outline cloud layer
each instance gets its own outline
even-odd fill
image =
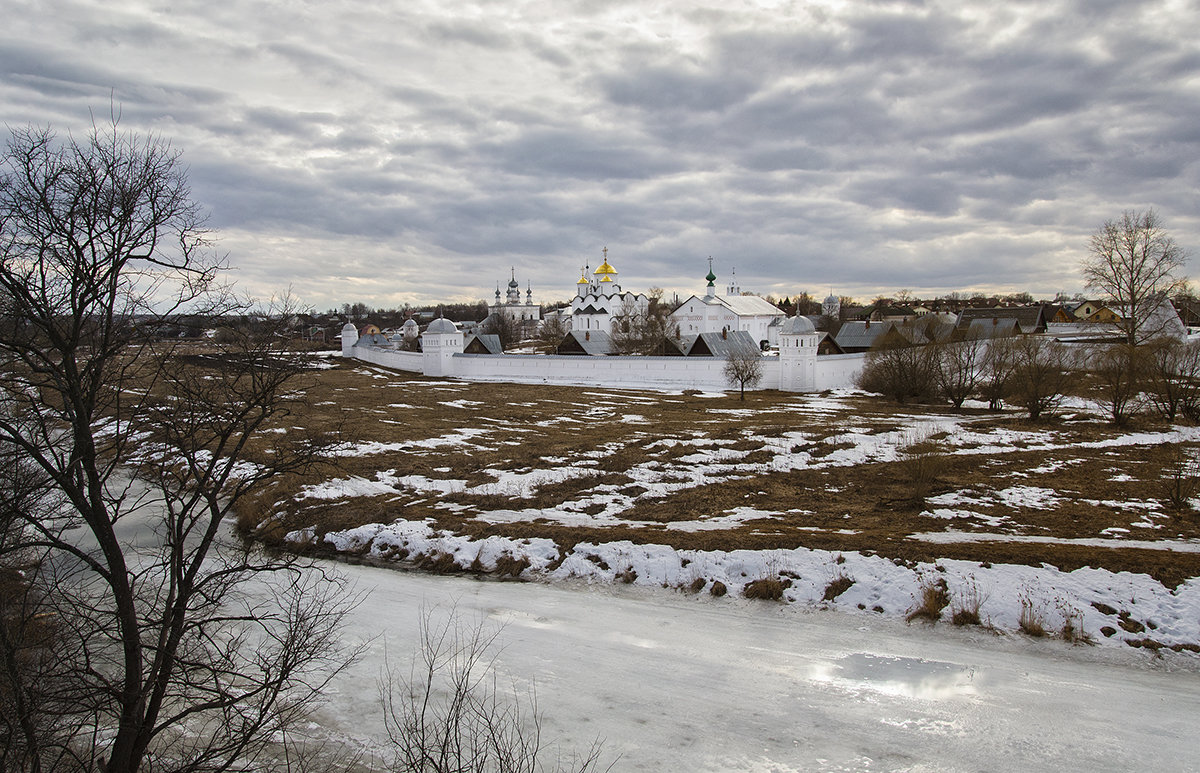
[[[1200,54],[1193,38],[1200,14],[1191,2],[763,2],[738,4],[547,2],[264,3],[0,1],[0,105],[9,126],[35,122],[78,133],[116,104],[125,128],[156,132],[184,150],[196,198],[207,208],[244,289],[263,297],[289,288],[318,310],[354,300],[378,306],[488,297],[512,266],[544,302],[568,297],[583,263],[597,264],[605,244],[627,287],[698,291],[711,254],[723,279],[735,266],[741,286],[764,293],[835,292],[863,297],[906,287],[924,295],[954,290],[1028,290],[1040,296],[1083,289],[1077,268],[1091,231],[1123,210],[1155,207],[1188,251],[1200,248]]]

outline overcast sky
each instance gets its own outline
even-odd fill
[[[710,255],[722,283],[733,268],[743,289],[779,295],[836,293],[864,298],[905,288],[924,296],[956,290],[1027,290],[1041,297],[1083,289],[1077,268],[1091,232],[1126,209],[1155,208],[1186,251],[1200,255],[1200,12],[1195,1],[1045,2],[602,2],[407,0],[392,2],[185,0],[166,2],[0,1],[0,114],[10,127],[34,122],[77,133],[118,104],[124,128],[160,134],[184,152],[196,198],[208,211],[242,288],[262,297],[288,288],[318,311],[356,300],[378,307],[491,297],[512,267],[540,302],[569,298],[583,264],[598,265],[605,245],[626,289],[701,292]]]

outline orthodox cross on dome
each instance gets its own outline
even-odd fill
[[[604,261],[607,262],[607,254],[608,250],[606,246],[602,248],[602,253],[604,257]]]

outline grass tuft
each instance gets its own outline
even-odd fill
[[[529,558],[523,557],[517,558],[507,553],[503,553],[496,561],[496,573],[501,576],[518,577],[524,570],[530,566]]]
[[[420,556],[416,559],[418,567],[423,570],[440,574],[447,574],[458,573],[464,570],[456,561],[453,555],[444,551],[435,551]]]
[[[751,581],[744,586],[742,594],[745,598],[778,601],[782,599],[784,590],[792,585],[791,580],[782,579],[776,575]]]
[[[1041,638],[1047,635],[1047,623],[1043,606],[1034,602],[1028,595],[1021,594],[1020,599],[1021,610],[1019,616],[1018,626],[1021,631],[1032,637]]]
[[[839,573],[826,586],[823,597],[823,601],[832,601],[854,585],[854,580],[845,574]]]
[[[982,605],[986,599],[981,594],[973,576],[968,584],[957,593],[951,615],[951,621],[955,626],[976,625],[982,625],[980,610]]]
[[[1062,623],[1059,632],[1060,639],[1073,644],[1094,644],[1094,640],[1086,631],[1083,624],[1083,612],[1075,608],[1065,601],[1060,601],[1058,608],[1062,619]]]
[[[928,575],[924,575],[920,578],[918,595],[915,606],[907,613],[906,620],[910,623],[915,620],[925,620],[931,623],[937,622],[941,617],[942,612],[950,603],[949,591],[944,577],[940,577],[934,580]]]

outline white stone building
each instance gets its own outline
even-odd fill
[[[513,268],[505,296],[502,301],[501,290],[498,283],[495,293],[495,300],[491,307],[491,314],[502,314],[519,323],[541,321],[540,306],[533,303],[531,289],[527,283],[526,298],[522,303],[519,284],[515,278],[515,268]]]
[[[618,279],[618,272],[607,260],[607,246],[603,250],[604,260],[589,280],[588,267],[584,267],[581,277],[576,284],[576,294],[570,305],[570,329],[578,331],[600,331],[612,335],[614,319],[623,316],[645,315],[649,307],[649,297],[643,294],[622,291]]]
[[[706,278],[708,285],[704,296],[693,295],[681,304],[670,316],[671,325],[681,336],[737,330],[745,330],[759,345],[779,346],[779,327],[786,318],[785,313],[761,297],[750,295],[743,295],[734,278],[728,285],[724,296],[716,295],[715,278],[710,262],[710,270]]]

